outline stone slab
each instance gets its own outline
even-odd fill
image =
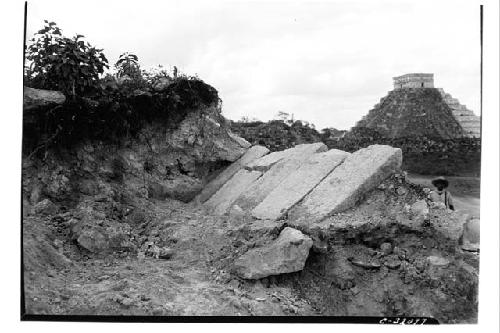
[[[285,158],[276,163],[260,178],[234,202],[238,205],[245,211],[249,212],[265,199],[265,197],[293,172],[299,168],[303,162],[310,158],[314,153],[325,151],[326,147],[323,143],[319,144],[311,144],[306,147],[301,147],[299,153],[290,154]]]
[[[236,199],[254,182],[263,174],[258,171],[249,171],[241,169],[228,181],[208,200],[204,204],[205,207],[212,209],[215,214],[222,215],[226,213]]]
[[[291,148],[281,151],[274,152],[253,161],[245,166],[245,169],[249,170],[253,170],[260,171],[264,172],[268,170],[275,164],[280,161],[284,159],[292,158],[303,153],[307,153],[312,150],[316,152],[325,151],[327,150],[327,146],[322,143],[313,143],[311,144],[301,144]]]
[[[260,158],[265,155],[269,153],[269,149],[260,145],[256,145],[248,149],[245,154],[236,161],[230,165],[223,171],[214,179],[207,184],[205,186],[201,192],[195,197],[195,202],[202,203],[206,201],[214,194],[232,177],[240,170],[253,161]]]
[[[266,197],[252,212],[252,216],[259,219],[267,219],[278,220],[292,207],[297,203],[316,186],[350,154],[340,150],[333,149],[327,152],[314,154],[306,161],[294,172],[293,172]]]
[[[392,147],[385,145],[373,145],[366,148],[360,149],[345,159],[343,163],[336,168],[310,193],[305,197],[303,201],[291,209],[288,214],[288,220],[303,220],[312,223],[320,221],[332,214],[340,212],[349,208],[356,204],[363,194],[379,185],[384,180],[400,168],[402,161],[402,154],[401,149]]]
[[[235,261],[233,268],[236,274],[245,279],[260,279],[268,276],[299,271],[303,269],[313,243],[312,239],[293,228],[287,227],[280,233],[280,236],[270,244],[263,247],[250,250]]]

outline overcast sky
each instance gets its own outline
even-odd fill
[[[192,75],[196,74],[217,89],[223,101],[223,114],[228,118],[237,120],[244,116],[255,117],[261,120],[271,120],[278,111],[288,112],[296,118],[313,122],[318,129],[329,127],[348,130],[392,89],[392,77],[413,72],[435,73],[435,87],[441,87],[479,115],[480,79],[479,5],[477,1],[293,1],[138,1],[65,1],[31,0],[28,4],[28,38],[43,26],[43,20],[55,21],[67,36],[82,33],[92,45],[103,48],[110,63],[114,63],[120,54],[127,51],[137,54],[143,69],[160,64],[168,67],[176,65],[180,71]]]

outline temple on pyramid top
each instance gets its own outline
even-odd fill
[[[405,74],[397,77],[393,77],[394,90],[398,89],[407,88],[434,88],[434,74],[430,73],[408,73],[410,74]]]

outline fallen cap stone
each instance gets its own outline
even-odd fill
[[[317,185],[331,172],[347,158],[350,154],[344,151],[333,149],[326,152],[314,154],[300,166],[297,170],[293,172],[270,193],[265,198],[252,212],[252,216],[258,219],[267,219],[278,220],[292,207],[311,191]]]
[[[302,220],[308,223],[318,222],[332,214],[343,211],[355,205],[362,195],[377,186],[401,167],[402,159],[402,154],[401,149],[392,147],[385,145],[373,145],[366,148],[361,149],[353,153],[348,157],[324,179],[306,196],[302,202],[290,209],[288,216],[288,220],[297,221]]]
[[[273,275],[277,275],[285,273],[297,272],[303,269],[313,243],[312,239],[298,230],[286,226],[282,231],[277,239],[270,244],[260,248],[254,248],[244,254],[235,261],[233,268],[236,274],[245,279],[258,279]]]
[[[248,171],[244,169],[241,169],[228,181],[208,200],[204,204],[205,207],[213,209],[214,214],[222,215],[225,214],[237,198],[256,180],[263,174],[259,171]]]
[[[301,145],[295,152],[287,152],[288,156],[276,163],[245,191],[234,203],[238,205],[245,211],[249,212],[252,210],[265,199],[268,194],[272,191],[285,179],[293,172],[299,168],[304,161],[308,160],[312,155],[321,152],[326,151],[327,147],[322,143],[313,143],[315,144]]]
[[[260,145],[256,145],[248,149],[243,156],[223,170],[220,174],[207,184],[205,186],[202,191],[198,194],[194,200],[196,202],[203,203],[209,199],[213,195],[230,179],[240,170],[253,161],[269,153],[269,149]]]

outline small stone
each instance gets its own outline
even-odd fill
[[[392,244],[387,242],[380,244],[380,248],[382,252],[384,255],[388,255],[392,253]]]
[[[48,199],[44,199],[36,204],[32,209],[32,210],[34,214],[43,215],[52,215],[56,214],[58,210],[57,206]]]
[[[425,200],[417,200],[413,205],[412,203],[410,210],[414,217],[415,216],[419,216],[426,217],[429,213],[429,211],[427,203]]]
[[[442,257],[436,256],[431,256],[427,257],[427,259],[428,263],[434,266],[446,266],[450,263],[449,260],[446,259]]]
[[[385,262],[384,265],[390,269],[394,270],[397,269],[401,266],[401,262],[398,260],[393,259]]]
[[[462,248],[462,250],[469,252],[479,252],[479,244],[471,243],[466,242],[466,243],[463,244],[461,248]]]
[[[471,218],[464,224],[463,229],[463,235],[462,233],[463,242],[466,243],[479,244],[480,240],[480,220],[476,218]]]
[[[361,267],[367,269],[380,269],[381,265],[378,261],[365,261],[357,259],[351,259],[351,263],[355,266]]]
[[[153,315],[158,316],[163,314],[163,309],[161,307],[157,307],[153,309],[152,312]]]
[[[413,262],[415,263],[413,263],[418,272],[421,273],[425,270],[426,266],[426,262],[425,261],[421,259],[418,259]]]
[[[400,196],[402,196],[406,194],[407,192],[407,190],[403,187],[398,187],[396,191],[396,193]]]
[[[229,281],[228,285],[232,288],[234,289],[238,289],[239,288],[239,284],[240,284],[238,280],[235,279],[231,279],[233,280]]]
[[[160,259],[171,259],[175,253],[173,249],[169,248],[161,248],[159,252],[158,257]]]

